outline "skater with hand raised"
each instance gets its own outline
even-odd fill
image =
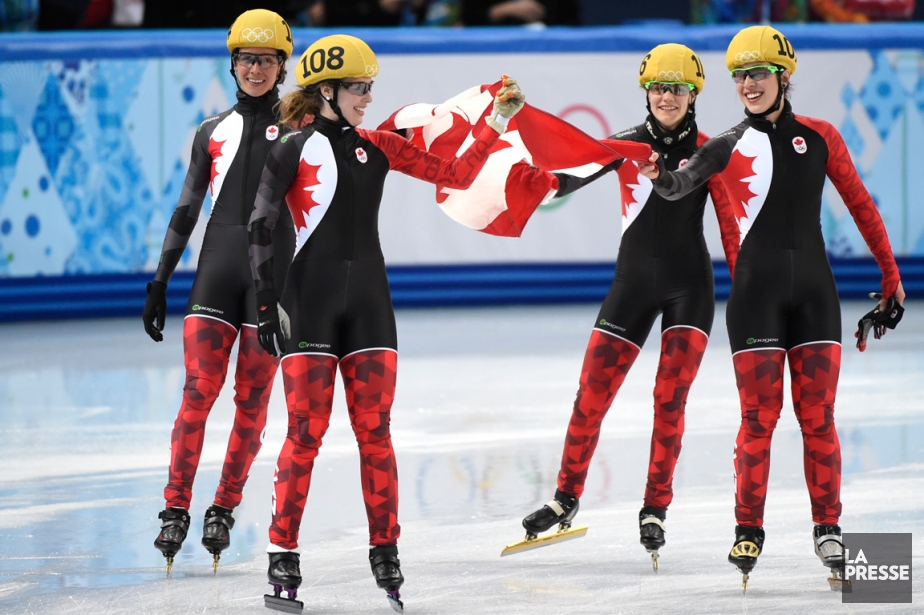
[[[250,225],[250,259],[256,282],[261,344],[270,354],[280,354],[289,415],[289,429],[277,465],[274,512],[269,532],[269,580],[275,592],[265,597],[267,607],[301,611],[298,531],[307,501],[313,465],[329,423],[337,368],[343,379],[350,420],[359,447],[362,487],[369,527],[369,562],[374,577],[396,610],[403,609],[399,591],[404,581],[398,557],[398,480],[389,427],[397,373],[397,337],[394,314],[376,222],[385,179],[391,169],[425,181],[461,189],[470,186],[511,117],[523,107],[524,95],[513,80],[498,92],[494,113],[461,158],[444,159],[429,153],[393,132],[359,129],[372,98],[372,90],[379,68],[374,52],[359,38],[335,34],[316,41],[302,55],[295,70],[299,87],[282,99],[283,119],[296,129],[278,142],[267,159]],[[297,226],[297,246],[280,301],[275,290],[283,280],[274,273],[274,261],[281,256],[272,232],[286,204]]]

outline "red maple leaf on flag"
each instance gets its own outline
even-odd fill
[[[736,219],[740,220],[748,217],[745,207],[751,199],[757,196],[750,188],[749,178],[755,177],[756,173],[753,168],[753,163],[757,157],[746,156],[736,149],[732,153],[729,161],[721,177],[731,202]]]
[[[295,205],[303,214],[308,215],[311,209],[319,205],[321,205],[313,199],[313,192],[307,189],[321,184],[317,176],[318,170],[322,167],[319,165],[312,165],[301,159],[299,163],[299,169],[295,181],[286,196],[286,200],[292,205]]]

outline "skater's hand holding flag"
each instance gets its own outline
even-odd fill
[[[452,189],[437,185],[436,200],[446,214],[464,226],[490,234],[511,237],[519,236],[530,217],[538,206],[551,200],[557,190],[557,180],[551,173],[559,172],[582,177],[589,176],[615,160],[622,158],[647,161],[651,153],[650,146],[641,143],[606,140],[601,143],[565,121],[525,103],[525,98],[516,82],[504,76],[503,80],[491,85],[475,86],[439,105],[416,103],[401,108],[379,126],[380,130],[404,131],[405,136],[421,148],[445,158],[461,155],[487,125],[502,134],[472,185],[466,190]]]

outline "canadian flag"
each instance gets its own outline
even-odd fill
[[[493,235],[518,237],[536,208],[551,199],[556,191],[550,172],[560,172],[582,177],[591,175],[616,159],[625,158],[646,162],[652,153],[649,145],[634,142],[607,140],[598,141],[559,118],[527,104],[510,120],[505,132],[494,146],[487,161],[471,186],[463,191],[436,185],[436,200],[445,213],[464,226]],[[503,84],[499,82],[492,85],[475,86],[441,104],[410,104],[398,110],[379,126],[379,130],[404,131],[405,136],[419,147],[444,158],[458,157],[473,143],[493,111],[494,96]]]

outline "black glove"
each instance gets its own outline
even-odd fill
[[[857,347],[862,353],[866,348],[866,341],[871,328],[874,334],[875,339],[879,339],[886,333],[886,329],[894,329],[903,316],[904,308],[892,296],[888,301],[886,308],[882,309],[879,305],[861,318],[858,323],[858,330],[855,334],[857,341]],[[879,293],[870,293],[870,298],[880,300],[883,296]]]
[[[142,317],[146,333],[156,342],[163,341],[163,336],[161,332],[164,328],[167,308],[166,295],[167,284],[155,280],[147,283],[147,297],[143,311]]]
[[[277,302],[274,290],[257,292],[258,338],[261,345],[270,355],[281,357],[286,351],[285,340],[291,336],[289,317]]]

